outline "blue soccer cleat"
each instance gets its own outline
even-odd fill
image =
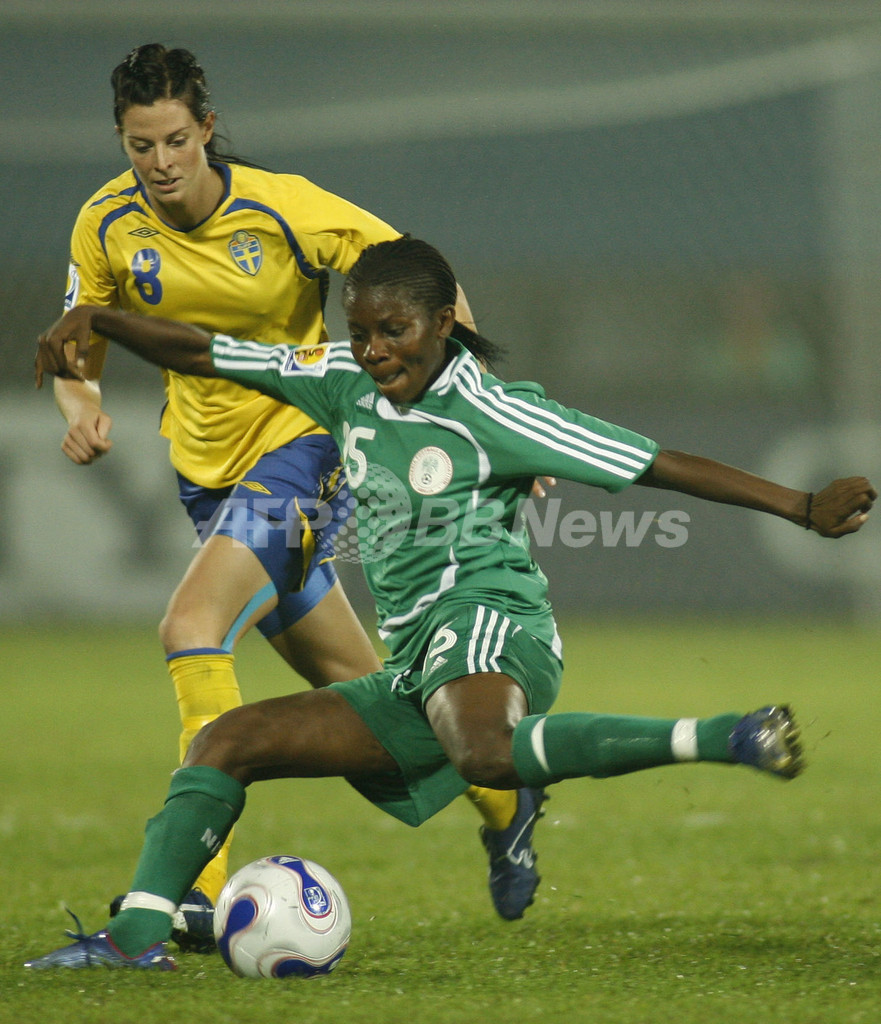
[[[75,940],[73,944],[63,947],[37,959],[26,962],[24,966],[31,969],[78,968],[96,967],[177,970],[175,960],[165,954],[165,943],[156,943],[138,956],[131,958],[118,949],[107,932],[103,930],[90,935],[83,934],[81,925],[76,915],[69,911],[78,928],[77,932],[67,931],[67,935]]]
[[[214,933],[214,906],[208,896],[203,893],[201,889],[195,888],[188,892],[173,919],[172,939],[176,942],[181,951],[204,954],[214,952],[217,948]]]
[[[214,907],[210,899],[197,887],[187,893],[173,918],[172,940],[177,944],[181,952],[189,952],[203,954],[214,952],[217,948],[213,929]],[[110,904],[110,916],[115,917],[119,912],[125,897],[118,894]]]
[[[799,730],[791,709],[787,704],[765,707],[743,717],[735,726],[729,738],[729,749],[735,761],[787,779],[796,778],[805,768]]]
[[[510,825],[501,831],[483,826],[480,831],[481,840],[489,855],[489,888],[494,907],[500,916],[507,920],[519,919],[532,903],[540,878],[535,868],[536,855],[532,847],[533,832],[538,818],[543,816],[542,803],[548,798],[544,790],[536,788],[521,788],[517,794],[517,809]]]

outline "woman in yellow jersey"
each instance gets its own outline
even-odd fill
[[[83,205],[73,231],[66,308],[87,303],[167,317],[265,343],[321,346],[327,339],[323,316],[328,267],[345,274],[368,245],[400,236],[390,225],[297,175],[277,174],[218,153],[214,138],[215,117],[202,69],[189,51],[150,44],[135,48],[112,73],[115,125],[131,168],[102,187]],[[179,479],[180,497],[204,541],[171,598],[160,631],[182,718],[181,758],[201,726],[242,702],[233,665],[235,642],[254,624],[286,661],[314,687],[357,677],[380,668],[374,648],[349,604],[333,569],[333,536],[350,509],[336,445],[326,432],[300,410],[236,384],[163,371],[167,400],[160,425]],[[486,821],[482,836],[490,855],[492,899],[502,917],[521,917],[538,883],[530,841],[544,794],[526,791],[521,794],[471,792]],[[55,398],[69,426],[61,447],[75,464],[89,464],[110,450],[111,419],[102,408],[99,384],[107,344],[96,338],[84,381],[55,379]],[[197,887],[214,902],[226,877],[226,850],[202,875]],[[186,918],[194,932],[207,917],[194,912]],[[472,319],[461,293],[458,318]]]

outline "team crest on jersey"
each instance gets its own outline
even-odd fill
[[[328,348],[325,344],[315,346],[303,346],[291,349],[286,358],[281,371],[282,375],[309,374],[323,374],[326,368]]]
[[[233,259],[238,267],[251,276],[255,276],[261,268],[263,256],[262,246],[258,237],[244,230],[239,230],[234,233],[228,244],[229,250]]]
[[[443,449],[433,446],[424,447],[414,455],[410,465],[408,477],[411,487],[419,494],[428,496],[438,494],[448,486],[452,478],[453,472],[453,464],[451,458]]]

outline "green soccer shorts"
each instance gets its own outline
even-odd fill
[[[499,611],[479,604],[452,609],[433,633],[418,664],[401,673],[387,669],[354,680],[331,684],[331,688],[341,693],[399,765],[399,771],[348,779],[351,784],[374,804],[409,825],[417,827],[465,791],[469,784],[454,770],[431,728],[424,710],[428,698],[448,681],[472,674],[487,672],[501,672],[516,680],[526,695],[529,714],[547,713],[559,692],[562,670],[560,659],[544,644]]]

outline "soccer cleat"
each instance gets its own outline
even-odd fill
[[[105,967],[114,968],[123,967],[140,969],[177,970],[175,960],[165,954],[165,943],[156,943],[136,957],[128,956],[118,949],[107,932],[103,930],[90,935],[84,935],[78,917],[68,910],[76,923],[78,932],[66,931],[67,935],[75,940],[73,944],[61,948],[24,964],[26,968],[37,969]]]
[[[789,705],[770,705],[743,717],[735,726],[729,738],[729,749],[735,761],[787,779],[793,779],[805,769],[799,729]]]
[[[203,954],[214,952],[217,948],[214,933],[214,906],[210,899],[199,888],[188,891],[173,919],[172,939],[176,942],[181,951]]]
[[[173,917],[172,939],[178,946],[181,952],[189,952],[203,954],[214,952],[217,948],[213,930],[214,908],[209,898],[200,889],[196,888],[189,891]],[[125,895],[117,895],[110,904],[110,916],[114,917],[119,913]]]
[[[526,908],[532,904],[540,879],[535,867],[536,856],[532,847],[532,836],[538,818],[543,816],[542,803],[548,798],[544,790],[536,788],[521,788],[517,794],[517,808],[511,824],[503,830],[494,830],[484,826],[480,829],[481,840],[489,855],[489,888],[494,907],[502,919],[513,920],[521,918]]]

